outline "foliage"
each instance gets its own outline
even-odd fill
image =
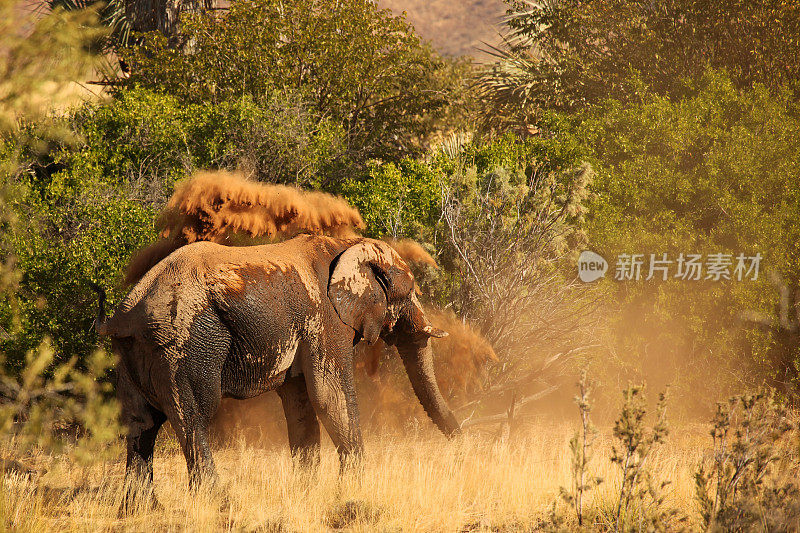
[[[19,297],[25,282],[12,241],[28,228],[27,213],[18,211],[29,191],[20,177],[20,155],[26,152],[35,152],[39,146],[69,141],[73,137],[59,123],[48,118],[43,108],[55,102],[47,98],[64,90],[72,76],[85,72],[92,63],[91,44],[99,34],[95,26],[96,16],[93,12],[79,11],[67,14],[59,10],[32,21],[25,35],[20,29],[20,12],[16,3],[0,1],[0,30],[4,31],[3,49],[0,53],[0,68],[5,76],[0,91],[0,143],[4,148],[0,153],[0,227],[2,262],[0,269],[0,290],[3,349],[0,353],[0,469],[3,475],[0,484],[6,485],[6,467],[19,470],[19,458],[35,449],[49,453],[58,452],[79,466],[87,467],[108,456],[109,445],[119,438],[116,404],[107,400],[111,388],[105,377],[113,359],[102,352],[96,352],[81,362],[76,356],[54,365],[55,352],[48,338],[42,334],[20,362],[5,350],[9,344],[21,343],[26,325],[22,307],[27,299]],[[2,527],[17,527],[8,523],[1,510]],[[61,303],[60,312],[69,308],[71,301]],[[47,249],[47,243],[38,242],[39,250]],[[26,128],[34,119],[35,127]]]
[[[132,18],[126,14],[126,0],[110,0],[102,4],[91,0],[47,0],[46,5],[51,10],[61,9],[68,12],[85,10],[97,7],[98,17],[98,22],[107,29],[107,37],[104,43],[107,50],[120,46],[127,46],[131,39],[132,28],[131,23]],[[143,2],[128,2],[134,9]],[[140,32],[142,28],[137,28]]]
[[[75,127],[86,140],[82,150],[65,152],[58,160],[70,170],[55,179],[68,185],[102,182],[136,191],[157,190],[150,202],[164,203],[176,180],[187,176],[197,169],[218,168],[242,168],[258,180],[315,186],[341,153],[341,130],[329,122],[313,119],[303,104],[287,97],[262,98],[258,105],[248,96],[216,103],[184,104],[174,97],[139,88],[121,91],[113,101],[83,108],[74,116]]]
[[[614,277],[618,253],[642,253],[645,260],[640,281],[605,283],[613,305],[609,306],[612,352],[631,355],[617,359],[632,371],[642,373],[657,386],[672,382],[681,395],[691,389],[686,410],[702,411],[713,399],[697,392],[727,390],[768,377],[784,391],[792,390],[798,356],[797,334],[779,325],[776,292],[770,278],[779,277],[790,295],[797,290],[800,256],[794,243],[800,239],[800,187],[793,177],[800,173],[800,161],[794,144],[800,133],[800,109],[787,92],[774,97],[763,87],[745,91],[737,90],[725,74],[710,71],[695,88],[696,96],[677,101],[652,94],[635,106],[609,101],[593,110],[557,123],[562,134],[585,143],[598,176],[593,180],[586,227],[590,247],[609,260],[608,278]],[[761,254],[759,279],[738,281],[689,281],[675,278],[677,258],[681,254]],[[673,262],[666,282],[658,275],[646,282],[650,253],[660,258],[664,252]],[[787,305],[787,324],[797,324],[796,310]]]
[[[50,247],[55,231],[37,235],[32,224],[39,218],[27,176],[36,175],[37,167],[31,161],[44,160],[55,146],[73,147],[79,136],[62,121],[49,115],[53,107],[75,100],[70,80],[88,71],[95,62],[93,52],[96,39],[105,33],[96,27],[97,16],[91,11],[55,12],[26,20],[15,2],[0,3],[3,15],[1,23],[4,35],[0,64],[4,75],[0,99],[0,223],[0,253],[3,265],[0,298],[0,343],[4,356],[3,365],[15,376],[22,370],[28,350],[36,350],[51,329],[48,321],[39,321],[35,334],[31,334],[30,314],[40,313],[44,294],[57,300],[57,306],[50,308],[48,319],[57,321],[65,315],[77,312],[74,306],[76,293],[65,290],[72,282],[62,277],[69,269],[60,272],[65,260],[75,262],[74,249],[68,250]],[[47,270],[59,283],[45,283],[31,291],[28,285],[29,276]],[[29,270],[26,257],[20,258],[21,247],[40,257],[49,257]],[[84,318],[83,327],[56,332],[66,341],[79,336],[89,328]],[[96,234],[79,236],[84,244]],[[80,224],[98,224],[88,219],[80,218]],[[67,362],[71,355],[61,355],[61,362]],[[50,263],[49,259],[60,256],[63,260]],[[83,253],[83,261],[90,255]]]
[[[90,10],[66,12],[58,9],[46,16],[38,17],[26,14],[14,0],[0,0],[0,35],[4,36],[0,44],[0,149],[0,176],[6,184],[7,175],[16,171],[20,152],[24,149],[40,152],[53,140],[67,141],[73,137],[68,130],[45,118],[49,110],[73,103],[76,99],[74,79],[87,73],[96,63],[95,46],[105,33],[96,26],[97,14]],[[36,123],[35,136],[26,135],[18,126],[22,117]]]
[[[28,352],[25,366],[17,379],[0,372],[0,446],[5,460],[8,453],[19,458],[35,449],[58,453],[78,466],[90,466],[101,460],[111,459],[109,453],[118,453],[109,446],[117,441],[121,433],[116,402],[108,400],[111,393],[111,384],[105,379],[114,359],[101,351],[96,351],[87,359],[87,371],[76,369],[77,357],[53,367],[55,353],[47,339],[36,348]],[[50,370],[52,377],[45,377],[45,370]]]
[[[378,237],[393,237],[412,236],[426,240],[432,239],[431,229],[436,223],[441,208],[440,173],[439,165],[404,158],[398,163],[370,164],[366,176],[360,179],[349,179],[342,184],[341,193],[355,207],[361,212],[365,222],[367,235]]]
[[[795,3],[776,0],[762,0],[721,4],[710,0],[679,0],[655,3],[638,0],[547,1],[509,0],[506,41],[495,53],[499,60],[487,70],[482,80],[483,94],[490,102],[488,120],[496,123],[504,119],[530,121],[538,109],[577,109],[609,98],[632,103],[639,102],[643,87],[653,93],[675,98],[692,95],[692,83],[702,78],[707,68],[727,70],[736,88],[745,89],[761,83],[775,93],[786,87],[796,88],[800,73],[796,58],[800,53],[800,43],[795,37],[800,31],[800,11]]]
[[[581,425],[578,432],[571,438],[569,443],[572,460],[572,486],[568,489],[561,487],[561,497],[574,510],[579,528],[584,526],[584,508],[586,495],[603,482],[602,478],[591,474],[589,468],[598,431],[591,421],[589,416],[592,409],[590,398],[590,387],[587,370],[583,368],[578,384],[579,394],[574,398],[580,413]]]
[[[95,348],[98,339],[91,326],[97,307],[97,297],[87,284],[91,280],[110,288],[113,302],[118,301],[124,295],[118,282],[120,271],[132,253],[155,238],[152,222],[155,215],[154,210],[112,189],[97,187],[80,193],[55,205],[39,203],[29,196],[26,200],[29,222],[15,229],[7,235],[7,245],[14,255],[21,277],[18,291],[4,296],[1,302],[3,328],[15,323],[18,331],[0,344],[7,357],[6,363],[13,372],[21,369],[26,352],[36,347],[45,336],[52,336],[57,362],[63,363],[76,356],[83,362]]]
[[[787,411],[774,397],[756,394],[733,397],[726,403],[719,403],[713,421],[713,427],[710,433],[713,441],[713,455],[699,466],[695,476],[697,500],[704,529],[715,531],[742,531],[760,528],[769,531],[792,531],[800,518],[800,492],[796,480],[797,473],[796,450],[786,449],[795,446],[796,428]]]
[[[371,1],[302,0],[288,3],[277,0],[249,0],[233,3],[226,12],[197,13],[185,17],[181,33],[185,44],[174,49],[162,36],[150,34],[146,42],[126,58],[133,67],[129,85],[137,84],[175,96],[185,103],[216,103],[248,96],[257,104],[274,93],[298,96],[318,119],[329,119],[345,129],[348,153],[357,162],[372,158],[390,159],[417,152],[449,102],[456,104],[465,66],[444,60],[423,43],[402,16],[394,16]]]
[[[619,492],[612,517],[614,524],[614,531],[630,531],[642,529],[642,523],[646,523],[648,529],[667,531],[672,529],[671,524],[673,520],[681,521],[676,510],[668,508],[665,504],[664,490],[671,481],[666,480],[658,483],[654,480],[648,463],[652,462],[655,450],[664,443],[669,431],[666,415],[666,394],[661,392],[656,408],[656,421],[649,431],[645,426],[646,405],[642,386],[630,386],[623,391],[624,400],[620,416],[614,424],[613,434],[617,442],[612,448],[611,462],[619,467],[621,474]]]

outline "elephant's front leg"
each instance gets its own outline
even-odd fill
[[[320,463],[320,429],[318,420],[309,396],[304,376],[302,374],[295,376],[289,376],[277,390],[282,402],[287,424],[289,442],[292,457],[303,467],[315,471]]]
[[[328,336],[320,350],[312,350],[310,356],[303,364],[303,370],[309,395],[319,418],[322,422],[338,451],[342,469],[360,463],[363,453],[363,442],[360,428],[358,407],[354,384],[353,363],[353,339],[352,331],[343,330],[340,335]]]

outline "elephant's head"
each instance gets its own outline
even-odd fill
[[[383,242],[365,239],[344,250],[332,264],[328,290],[328,295],[342,321],[354,329],[359,336],[372,345],[379,337],[397,347],[415,392],[426,412],[443,433],[449,437],[461,432],[460,427],[444,400],[435,379],[430,338],[447,336],[446,332],[433,327],[428,321],[416,296],[413,275],[408,266],[390,246]]]

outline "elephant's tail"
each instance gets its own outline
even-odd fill
[[[98,293],[99,303],[97,315],[94,322],[94,327],[98,334],[103,335],[108,335],[107,326],[107,319],[105,310],[106,296],[106,291],[99,285],[89,280],[89,285],[94,291]]]

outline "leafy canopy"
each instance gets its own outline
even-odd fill
[[[695,82],[702,78],[707,68],[727,71],[735,88],[751,88],[758,82],[774,92],[783,87],[797,88],[800,77],[800,39],[800,4],[780,0],[765,0],[720,2],[713,0],[673,0],[662,2],[639,0],[572,0],[537,2],[507,0],[510,5],[507,44],[497,51],[500,60],[486,74],[483,80],[484,93],[492,103],[490,113],[528,115],[542,108],[577,110],[588,104],[595,104],[609,97],[622,101],[638,101],[645,86],[650,92],[675,98],[690,95]]]
[[[292,3],[275,0],[247,0],[233,3],[228,11],[192,14],[185,17],[182,29],[185,46],[171,48],[166,38],[150,33],[147,42],[132,53],[133,74],[128,82],[165,92],[191,103],[208,102],[216,103],[248,95],[257,103],[276,92],[299,96],[318,117],[331,119],[345,128],[349,154],[359,161],[372,157],[387,158],[417,152],[425,136],[431,133],[432,121],[443,111],[455,88],[454,67],[421,42],[405,18],[380,9],[373,1],[301,0]]]

